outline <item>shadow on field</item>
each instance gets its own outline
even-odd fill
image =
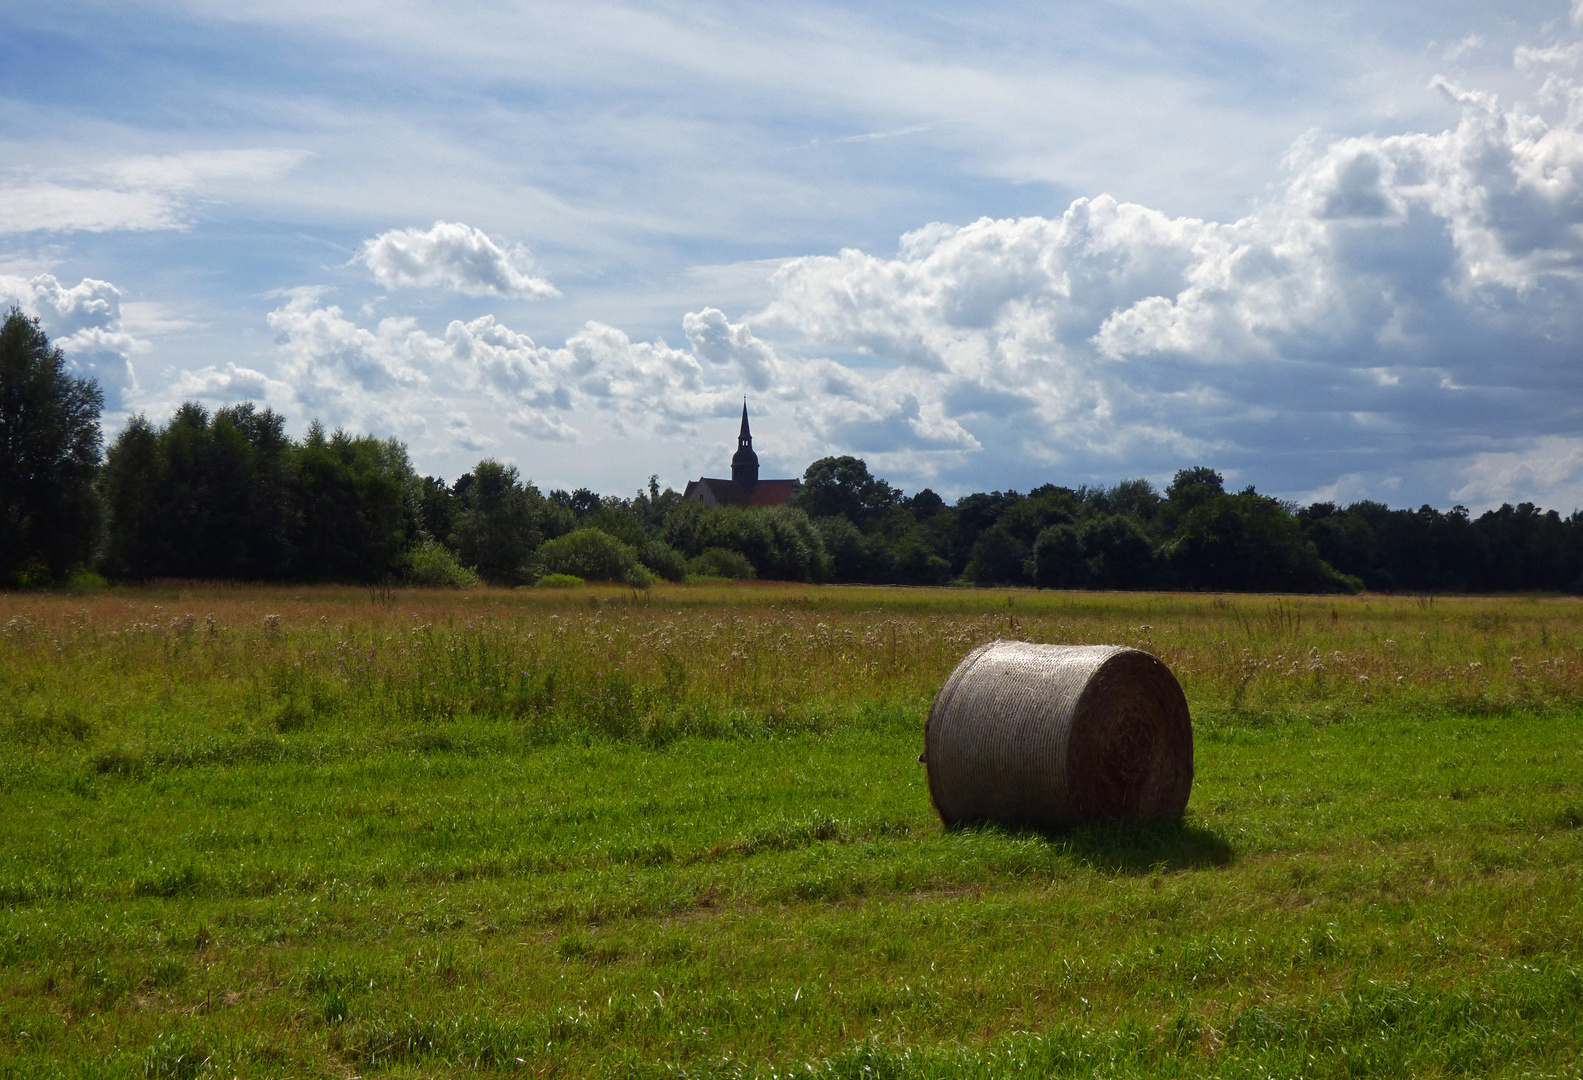
[[[1080,863],[1111,872],[1145,873],[1158,868],[1170,871],[1230,865],[1234,860],[1234,852],[1230,844],[1215,831],[1180,820],[1139,826],[1112,825],[1086,827],[1049,837],[1050,842]]]
[[[989,823],[968,824],[959,827],[1041,839],[1076,862],[1094,869],[1114,873],[1143,874],[1158,870],[1170,872],[1196,868],[1229,866],[1236,855],[1230,844],[1215,831],[1181,820],[1140,825],[1119,824],[1087,826],[1063,832],[1046,832],[1034,829],[1013,829]]]

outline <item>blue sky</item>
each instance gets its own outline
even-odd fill
[[[267,403],[299,431],[312,419],[406,440],[419,470],[452,478],[486,455],[513,462],[540,484],[630,493],[655,472],[668,485],[726,469],[742,397],[748,397],[765,470],[791,476],[822,454],[854,452],[907,491],[1104,483],[1204,463],[1282,497],[1488,506],[1527,498],[1567,511],[1582,505],[1583,13],[1561,0],[1518,2],[933,4],[313,3],[0,4],[0,300],[22,304],[108,392],[110,433],[136,410],[162,421],[179,401]]]

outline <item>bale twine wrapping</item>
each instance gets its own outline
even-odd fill
[[[1146,652],[1118,646],[1060,646],[998,640],[975,649],[960,662],[936,696],[926,723],[924,758],[932,800],[946,827],[982,820],[1054,830],[1098,822],[1141,822],[1179,816],[1186,808],[1193,776],[1192,727],[1185,696],[1166,664]]]

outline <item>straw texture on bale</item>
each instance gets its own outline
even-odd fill
[[[1164,662],[1145,652],[1119,646],[1064,646],[998,641],[977,648],[960,662],[935,698],[926,723],[924,756],[932,800],[946,826],[985,821],[1055,830],[1091,823],[1149,821],[1180,816],[1186,807],[1193,777],[1193,743],[1188,705],[1179,684]]]

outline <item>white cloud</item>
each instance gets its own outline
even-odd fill
[[[284,177],[310,156],[306,151],[275,148],[249,148],[245,149],[204,150],[162,155],[142,155],[116,160],[103,167],[102,172],[126,189],[174,192],[210,192],[230,185],[265,183]]]
[[[69,288],[49,273],[28,278],[0,274],[0,308],[16,307],[37,318],[54,345],[59,346],[80,374],[94,379],[104,392],[107,409],[113,413],[122,409],[126,396],[138,388],[130,355],[145,349],[147,344],[122,328],[120,291],[109,282],[86,278]]]
[[[1583,388],[1583,102],[1577,41],[1549,38],[1521,49],[1488,18],[1451,50],[1413,46],[1423,63],[1507,63],[1498,80],[1464,70],[1430,94],[1417,67],[1402,107],[1253,116],[1271,95],[1250,94],[1227,110],[1181,69],[1102,93],[1114,71],[994,60],[997,54],[908,47],[899,33],[877,43],[881,64],[821,30],[816,65],[771,65],[783,46],[758,23],[730,50],[705,18],[613,6],[621,57],[595,60],[633,96],[690,72],[710,87],[742,85],[745,104],[820,98],[820,109],[775,115],[777,153],[720,134],[747,113],[703,123],[672,99],[649,114],[570,119],[491,113],[488,146],[443,123],[421,153],[369,130],[417,135],[427,118],[334,111],[355,169],[295,199],[369,237],[355,212],[383,221],[431,221],[440,209],[572,251],[600,229],[604,246],[559,257],[591,287],[530,326],[505,315],[421,323],[359,293],[335,307],[320,293],[299,290],[270,314],[277,360],[204,368],[172,384],[200,395],[261,395],[300,416],[448,441],[456,447],[581,443],[576,459],[647,457],[732,424],[744,393],[780,426],[770,447],[791,458],[858,452],[900,484],[933,477],[945,490],[1113,479],[1204,462],[1278,492],[1379,497],[1394,482],[1431,497],[1511,486],[1571,490],[1544,470],[1564,449]],[[295,161],[226,157],[128,158],[95,171],[21,178],[12,184],[145,200],[20,211],[20,219],[163,229],[190,220],[198,200]],[[463,223],[444,222],[372,236],[356,255],[379,285],[518,299],[557,295],[523,252]],[[1065,212],[928,224],[903,235],[892,253],[878,205],[888,214],[954,213],[1004,196],[987,176],[1054,183]],[[838,251],[786,261],[766,288],[759,260],[694,278],[636,316],[647,244],[716,260],[784,251]],[[829,154],[839,132],[908,133],[862,200],[851,201]],[[588,54],[527,40],[457,41],[461,24],[434,22],[455,62],[525,66],[516,49],[526,41],[546,64]],[[347,44],[373,38],[443,67],[411,27],[342,13],[327,17]],[[910,148],[958,161],[957,189],[909,187]],[[1265,187],[1273,141],[1319,121],[1351,135],[1301,138]],[[559,148],[528,163],[490,157],[506,142]],[[449,186],[414,184],[401,159],[441,165]],[[1281,51],[1273,48],[1247,79],[1276,78]],[[834,147],[852,160],[877,148],[862,135]],[[118,328],[83,324],[84,348]],[[1236,33],[1199,44],[1236,52]],[[636,61],[674,54],[675,72]],[[1203,194],[1206,185],[1236,190],[1222,202]]]
[[[1469,441],[1503,442],[1512,431],[1567,427],[1583,378],[1572,359],[1583,338],[1583,90],[1573,89],[1580,107],[1548,114],[1442,84],[1462,112],[1458,124],[1438,134],[1303,141],[1294,149],[1284,187],[1247,217],[1228,223],[1179,218],[1103,196],[1076,200],[1060,219],[981,220],[965,226],[933,225],[905,236],[894,259],[856,251],[792,260],[778,273],[778,298],[744,321],[786,356],[818,350],[871,356],[903,372],[912,400],[1003,460],[1057,460],[1075,472],[1149,471],[1199,455],[1259,477],[1262,486],[1312,491],[1329,461],[1330,488],[1361,494],[1401,471],[1402,456],[1424,468],[1459,459]],[[884,428],[870,425],[838,432],[852,450],[880,449]],[[738,349],[716,329],[699,351]],[[832,384],[825,391],[839,404],[852,394]]]
[[[223,368],[210,366],[181,373],[165,390],[163,408],[152,410],[158,415],[173,410],[177,404],[190,400],[222,404],[246,401],[277,405],[292,401],[294,394],[291,386],[260,371],[228,363]]]
[[[317,307],[320,290],[312,288],[293,289],[288,303],[267,315],[268,325],[277,333],[278,375],[307,414],[330,423],[375,428],[409,437],[424,432],[428,426],[416,404],[431,397],[428,372],[441,348],[409,318],[385,318],[372,330],[349,321],[338,306]]]
[[[68,186],[60,184],[45,183],[22,186],[0,187],[0,233],[21,233],[37,231],[74,231],[103,232],[120,230],[141,231],[177,228],[180,222],[176,201],[165,193]]]
[[[443,287],[474,296],[490,295],[533,299],[560,296],[559,291],[545,279],[532,275],[529,254],[520,247],[502,248],[482,231],[461,223],[439,221],[428,231],[413,229],[387,231],[366,242],[356,258],[367,265],[377,281],[386,288],[421,287]]]
[[[1583,438],[1571,436],[1548,436],[1524,441],[1519,449],[1474,454],[1461,470],[1463,483],[1451,491],[1451,497],[1477,511],[1503,503],[1529,501],[1547,508],[1569,509],[1583,507]]]
[[[905,235],[891,258],[856,249],[789,260],[773,275],[771,302],[735,321],[713,306],[684,316],[685,347],[640,340],[594,320],[552,348],[490,316],[451,323],[436,335],[399,316],[362,327],[306,289],[269,317],[281,338],[282,374],[306,410],[399,421],[435,413],[441,400],[469,394],[489,403],[507,429],[535,441],[692,440],[706,421],[732,417],[745,394],[783,418],[778,449],[788,457],[856,452],[901,480],[997,471],[1000,485],[1064,476],[1070,482],[1166,472],[1198,461],[1253,478],[1265,489],[1351,498],[1383,493],[1406,472],[1470,493],[1478,483],[1565,487],[1534,472],[1555,448],[1512,449],[1511,432],[1560,437],[1583,385],[1573,358],[1583,338],[1583,112],[1506,106],[1489,94],[1443,87],[1461,111],[1458,123],[1437,134],[1302,140],[1292,151],[1284,184],[1249,215],[1229,223],[1175,216],[1103,195],[1075,200],[1061,216],[930,224]],[[460,286],[498,279],[502,250],[466,226],[438,226],[431,233],[391,232],[370,242],[364,256],[377,275]],[[481,257],[484,270],[446,253],[452,238]]]
[[[308,155],[298,151],[267,149],[203,151],[157,156],[146,155],[113,160],[91,169],[39,179],[0,181],[0,233],[149,231],[185,228],[190,204],[193,198],[220,198],[241,187],[266,183],[285,175]]]

